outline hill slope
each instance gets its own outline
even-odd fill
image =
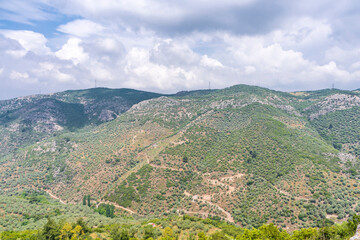
[[[354,124],[349,125],[333,120],[334,130],[355,127],[359,120],[353,113],[336,115],[340,111],[358,111],[358,94],[351,92],[340,92],[331,90],[298,94],[289,94],[256,87],[239,85],[221,90],[184,93],[173,96],[164,96],[139,102],[113,120],[95,127],[86,126],[78,131],[61,134],[36,144],[21,148],[2,158],[0,168],[2,194],[12,195],[26,188],[43,189],[67,202],[80,203],[84,195],[90,195],[99,201],[109,201],[139,215],[158,215],[170,212],[186,213],[202,216],[217,215],[229,221],[248,227],[270,222],[289,228],[321,225],[327,219],[340,220],[360,209],[357,205],[360,198],[356,168],[359,156],[351,155],[352,148],[340,148],[322,130],[328,123],[321,122],[322,117],[334,119],[348,115]],[[356,145],[359,141],[359,135],[352,138],[343,138],[343,145],[350,144]],[[79,104],[80,100],[72,100],[70,104]],[[88,114],[85,109],[79,116]],[[60,96],[56,101],[62,101]]]
[[[95,89],[68,91],[47,95],[38,95],[13,99],[10,100],[0,101],[0,133],[2,137],[0,140],[0,156],[9,153],[16,149],[45,139],[55,134],[59,134],[70,131],[74,131],[89,125],[97,125],[112,120],[127,110],[133,105],[141,101],[160,96],[162,96],[158,94],[128,89],[117,89],[95,88]]]

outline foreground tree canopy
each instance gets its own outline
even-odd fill
[[[82,217],[73,223],[62,221],[57,222],[49,218],[44,226],[40,230],[14,231],[9,231],[0,233],[0,239],[36,239],[57,240],[63,239],[67,240],[72,239],[101,239],[118,240],[155,239],[164,240],[187,239],[210,240],[228,240],[232,239],[241,240],[262,240],[267,239],[272,240],[297,240],[301,239],[322,240],[335,240],[348,239],[355,234],[357,227],[360,222],[360,215],[354,215],[346,222],[339,224],[317,228],[304,228],[290,233],[283,229],[280,229],[272,223],[264,225],[258,228],[249,229],[243,228],[224,222],[211,219],[202,219],[185,215],[181,217],[175,216],[167,218],[142,221],[132,224],[117,224],[101,226],[95,226],[89,227]]]

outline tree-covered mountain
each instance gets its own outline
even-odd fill
[[[58,135],[65,132],[74,131],[89,125],[97,125],[114,119],[119,115],[126,111],[133,105],[144,100],[161,96],[159,94],[140,91],[129,89],[117,89],[96,88],[85,90],[75,90],[46,95],[37,95],[17,98],[9,100],[0,101],[0,132],[1,136],[0,143],[0,155],[9,154],[14,150],[43,140],[54,135]]]
[[[1,194],[6,196],[20,194],[26,189],[43,190],[67,203],[81,204],[84,196],[90,195],[94,201],[112,204],[122,211],[139,216],[156,216],[173,213],[189,214],[203,217],[216,216],[244,227],[257,227],[270,222],[287,229],[314,226],[322,226],[326,223],[340,221],[360,211],[360,195],[358,174],[359,154],[358,149],[360,138],[358,133],[360,97],[357,92],[332,89],[309,92],[286,93],[252,86],[239,85],[219,90],[186,92],[166,96],[129,90],[96,89],[55,94],[50,97],[38,97],[18,99],[0,103],[1,114],[2,156],[0,162]],[[54,116],[58,119],[52,124],[64,128],[56,132],[52,130],[36,138],[36,127],[44,131],[47,121]],[[19,123],[23,124],[26,119],[29,130],[14,130]],[[33,113],[40,115],[39,121],[32,121]],[[16,141],[9,137],[14,132]]]

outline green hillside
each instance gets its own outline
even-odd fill
[[[72,132],[90,125],[98,125],[104,122],[110,121],[129,109],[135,104],[141,101],[161,96],[159,94],[140,91],[129,89],[117,89],[95,88],[86,90],[75,90],[46,95],[38,95],[18,98],[4,101],[0,101],[0,133],[2,137],[0,140],[0,155],[5,155],[11,153],[16,149],[30,145],[43,140],[47,138],[67,132]]]
[[[357,169],[359,161],[357,149],[360,137],[356,126],[360,123],[357,112],[360,105],[358,93],[334,90],[297,93],[285,93],[257,87],[239,85],[221,90],[185,92],[170,96],[162,96],[129,90],[113,91],[103,89],[55,94],[54,103],[69,104],[62,112],[67,124],[75,124],[75,129],[48,135],[38,142],[29,141],[29,145],[10,149],[0,160],[1,194],[5,196],[18,195],[27,189],[46,192],[68,203],[81,205],[84,196],[90,195],[95,204],[105,203],[114,205],[121,213],[140,217],[170,214],[188,214],[192,216],[218,218],[240,226],[249,228],[271,223],[288,230],[292,230],[304,227],[321,227],[326,223],[341,222],[360,211],[360,193]],[[101,100],[120,96],[128,99],[130,107],[113,119],[103,123],[99,123]],[[15,112],[4,113],[0,119],[17,119]],[[89,93],[92,97],[92,104],[82,104]],[[116,104],[109,107],[109,111],[116,108]],[[9,132],[9,125],[2,128]],[[83,111],[74,109],[83,106]],[[76,125],[77,121],[84,125]]]

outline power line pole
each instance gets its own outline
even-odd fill
[[[97,80],[95,78],[94,82],[95,80],[95,88],[97,88]]]
[[[209,90],[211,90],[211,82],[209,80]]]

